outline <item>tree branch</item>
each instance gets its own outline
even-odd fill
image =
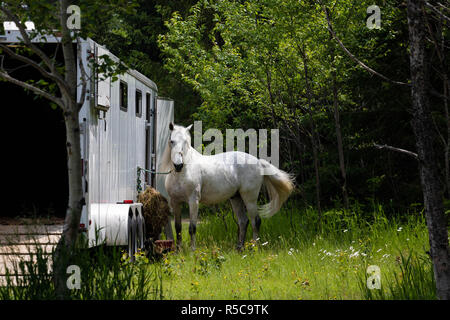
[[[323,10],[325,13],[325,15],[328,26],[329,31],[342,49],[349,57],[364,69],[372,74],[376,75],[384,80],[397,85],[405,85],[410,86],[410,84],[403,82],[395,81],[383,75],[372,69],[366,65],[358,59],[348,50],[337,36],[333,29],[333,28],[330,21],[327,8],[323,5]]]
[[[438,10],[432,5],[428,2],[425,2],[426,7],[430,8],[431,10],[439,16],[444,19],[448,22],[450,22],[450,18],[442,13],[442,12]],[[442,5],[441,6],[445,8],[447,8]]]
[[[446,10],[450,12],[450,8],[445,6],[439,2],[437,2],[437,5]]]
[[[0,78],[17,85],[22,87],[28,90],[32,91],[36,94],[46,98],[51,101],[58,105],[64,110],[66,109],[62,100],[43,90],[24,82],[16,79],[12,77],[7,73],[2,71],[0,71]]]
[[[381,149],[387,149],[393,151],[394,151],[405,154],[412,157],[417,160],[419,160],[418,155],[419,154],[410,151],[394,147],[386,145],[387,144],[381,145],[375,143],[373,144],[376,148]]]
[[[53,75],[54,79],[62,91],[70,92],[69,88],[63,78],[59,73],[56,68],[52,60],[37,46],[32,43],[25,28],[17,16],[12,13],[9,9],[7,9],[5,5],[1,5],[0,10],[10,19],[15,23],[21,35],[25,45],[32,50],[35,54],[39,56],[49,69]]]
[[[31,59],[16,53],[5,45],[4,44],[0,44],[0,48],[1,48],[13,58],[15,59],[23,62],[39,71],[41,74],[47,78],[54,80],[56,83],[59,79],[54,75],[46,70],[35,61]]]
[[[16,15],[15,15],[3,5],[4,6],[0,6],[0,10],[10,19],[13,21],[19,30],[25,45],[28,47],[40,57],[51,71],[54,66],[51,62],[51,59],[39,48],[31,42],[31,40],[28,35],[26,29]]]

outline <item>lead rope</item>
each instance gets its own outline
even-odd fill
[[[155,174],[169,174],[174,170],[170,170],[167,172],[158,172],[154,170],[150,170],[142,168],[138,166],[137,169],[137,191],[139,194],[142,190],[141,184],[141,180],[140,177],[142,172],[145,172]]]

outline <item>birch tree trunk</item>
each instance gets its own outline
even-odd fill
[[[70,31],[67,27],[66,23],[67,19],[67,8],[69,4],[67,0],[60,0],[59,13],[62,30],[62,47],[64,55],[65,69],[64,77],[69,89],[66,95],[63,95],[62,99],[67,108],[64,114],[66,129],[66,140],[67,160],[69,191],[69,197],[63,232],[62,236],[57,246],[54,259],[54,281],[56,294],[59,299],[63,299],[67,297],[66,270],[69,263],[72,252],[77,240],[79,226],[84,199],[82,187],[81,151],[80,138],[79,115],[79,106],[77,103],[77,60]]]
[[[437,159],[433,145],[435,134],[433,127],[429,102],[428,72],[427,67],[428,59],[425,46],[425,23],[423,13],[424,2],[420,0],[408,0],[407,9],[410,45],[410,67],[412,86],[412,125],[415,136],[419,162],[419,170],[423,193],[427,226],[429,233],[430,253],[433,264],[434,275],[436,282],[437,295],[440,300],[450,300],[450,263],[447,224],[447,220],[444,214],[442,187],[439,178]]]

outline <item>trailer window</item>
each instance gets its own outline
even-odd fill
[[[128,88],[127,83],[126,83],[122,81],[120,83],[120,109],[124,111],[127,111],[128,107]]]
[[[146,118],[147,122],[150,122],[151,107],[150,103],[151,99],[151,97],[150,93],[146,93]]]
[[[136,116],[141,117],[142,115],[142,92],[140,90],[136,90],[135,102],[136,104]]]

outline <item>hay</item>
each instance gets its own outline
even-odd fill
[[[161,234],[162,230],[169,220],[170,211],[167,199],[163,196],[155,189],[151,187],[147,187],[144,192],[140,193],[137,198],[138,202],[143,203],[143,215],[145,220],[146,234],[146,239],[152,239],[152,241],[159,239],[159,235]]]

